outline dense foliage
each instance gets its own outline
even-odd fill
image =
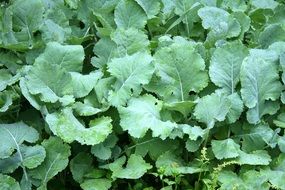
[[[126,189],[131,190],[182,190],[191,189],[252,190],[285,189],[285,87],[285,0],[61,0],[6,0],[0,2],[0,190],[75,190],[79,189],[90,190]]]

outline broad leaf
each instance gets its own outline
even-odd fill
[[[168,121],[162,121],[161,118],[160,112],[162,108],[162,102],[150,95],[145,95],[139,98],[132,98],[128,103],[128,107],[120,107],[118,108],[121,120],[120,124],[123,130],[127,130],[130,135],[136,138],[140,138],[144,136],[149,129],[151,128],[153,137],[159,137],[164,139],[170,135],[173,129],[177,127],[175,123]]]
[[[148,84],[151,78],[154,71],[154,66],[150,63],[152,62],[152,58],[149,54],[145,53],[137,53],[130,56],[126,55],[125,57],[113,59],[108,65],[108,70],[112,76],[116,77],[116,81],[114,85],[113,84],[113,89],[110,93],[109,99],[113,106],[117,106],[124,105],[128,100],[132,96],[137,96],[141,93],[142,89],[141,85],[145,85]]]
[[[43,141],[42,144],[46,151],[46,157],[43,163],[38,167],[34,169],[29,171],[29,176],[36,180],[35,184],[36,186],[40,186],[41,189],[46,189],[47,182],[67,167],[68,163],[68,158],[71,154],[69,145],[65,144],[58,138],[54,137],[50,137],[49,139]]]
[[[227,93],[232,94],[235,92],[235,88],[238,82],[239,82],[240,74],[240,70],[243,59],[247,56],[248,52],[247,48],[241,43],[241,42],[237,41],[236,42],[228,43],[224,46],[220,47],[215,50],[211,59],[211,64],[209,70],[209,74],[212,81],[218,86],[224,89]]]
[[[239,156],[240,146],[235,142],[231,139],[227,139],[223,140],[212,140],[211,145],[212,143],[212,149],[214,154],[216,158],[220,160],[221,159],[234,158]]]
[[[147,88],[148,89],[155,92],[159,95],[163,97],[167,101],[185,101],[189,99],[189,92],[198,92],[207,86],[208,82],[208,78],[207,74],[205,70],[205,65],[204,61],[200,55],[196,53],[190,43],[175,43],[170,46],[162,48],[155,53],[154,58],[154,62],[156,67],[158,79],[152,81]]]
[[[109,167],[112,172],[112,178],[134,179],[137,179],[143,176],[147,171],[148,170],[152,168],[152,166],[144,161],[142,157],[134,154],[132,154],[128,160],[127,164],[125,168],[123,168],[124,163],[125,165],[126,158],[125,156],[118,159],[114,162],[110,164],[109,163]]]
[[[112,131],[112,119],[108,117],[103,117],[91,120],[89,124],[89,128],[87,128],[74,116],[72,111],[69,107],[59,112],[54,113],[46,115],[46,121],[49,125],[50,128],[53,133],[61,138],[66,142],[70,142],[77,141],[82,144],[90,145],[94,145],[103,142]]]
[[[277,70],[277,65],[273,63],[257,57],[251,56],[252,57],[247,57],[244,61],[242,65],[241,72],[241,87],[242,85],[241,92],[242,98],[245,104],[249,109],[247,112],[247,120],[251,123],[255,124],[259,122],[264,114],[274,114],[279,109],[279,105],[273,101],[278,99],[281,93],[281,83],[278,81],[279,77]]]
[[[131,0],[121,0],[116,7],[114,14],[115,18],[116,26],[117,24],[118,28],[126,28],[124,29],[131,28],[131,27],[140,29],[144,27],[146,23],[147,19],[147,17],[142,8],[135,2]]]

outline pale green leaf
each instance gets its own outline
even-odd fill
[[[193,166],[186,166],[182,159],[175,155],[175,153],[170,151],[167,151],[158,158],[155,164],[158,169],[158,170],[163,171],[163,175],[170,176],[176,175],[179,174],[189,174],[198,173],[202,171],[204,169]]]
[[[285,30],[283,26],[282,28],[282,25],[277,24],[273,24],[268,26],[264,29],[265,30],[260,33],[259,40],[260,45],[264,48],[266,48],[275,42],[284,41],[285,39]]]
[[[6,89],[6,87],[11,85],[15,83],[19,80],[20,76],[19,74],[18,74],[14,76],[12,76],[8,70],[4,69],[0,69],[0,92]]]
[[[61,138],[66,142],[70,143],[74,141],[77,141],[82,144],[90,145],[94,145],[103,142],[112,131],[112,123],[111,125],[112,119],[109,117],[103,117],[91,120],[89,124],[89,128],[86,128],[73,114],[72,110],[70,108],[66,108],[59,112],[54,113],[46,115],[46,121],[50,128],[53,133]]]
[[[214,127],[216,121],[224,121],[226,118],[226,116],[229,112],[231,107],[231,103],[224,94],[220,93],[213,93],[213,94],[205,96],[200,99],[199,99],[194,111],[194,114],[198,121],[205,123],[210,128]]]
[[[271,158],[267,151],[263,150],[259,150],[257,151],[253,151],[255,152],[248,153],[241,151],[239,153],[239,157],[236,158],[235,161],[242,165],[246,164],[247,165],[267,165],[271,162]]]
[[[143,176],[147,171],[148,170],[152,168],[152,166],[144,161],[142,157],[134,154],[132,154],[128,160],[127,164],[125,168],[123,168],[124,163],[125,165],[126,157],[124,156],[116,160],[113,163],[109,164],[109,167],[112,172],[112,178],[134,179],[137,179]]]
[[[78,115],[83,116],[91,116],[103,111],[104,110],[95,107],[91,104],[87,103],[77,102],[73,104],[73,108]]]
[[[285,128],[285,113],[281,113],[281,115],[280,113],[274,121],[273,119],[273,123],[278,127]]]
[[[209,69],[209,73],[210,77],[214,84],[224,89],[227,93],[232,94],[235,92],[235,88],[239,81],[240,74],[240,70],[242,63],[243,59],[248,55],[248,51],[246,47],[239,41],[235,41],[235,42],[228,43],[223,46],[216,49],[215,50],[211,59],[211,64]]]
[[[89,180],[85,180],[80,186],[83,190],[107,190],[111,188],[112,186],[112,181],[108,179],[87,179]]]
[[[70,161],[70,170],[72,174],[74,180],[78,182],[78,183],[82,183],[84,180],[84,175],[92,170],[92,161],[93,161],[90,155],[91,154],[89,154],[82,152],[78,154]]]
[[[35,64],[53,64],[58,65],[65,69],[67,71],[81,72],[83,64],[83,61],[85,56],[83,47],[80,45],[62,45],[57,42],[51,42],[49,43],[48,43],[44,52],[35,60]]]
[[[17,152],[21,154],[21,149],[20,145],[25,142],[34,143],[38,140],[39,136],[38,132],[33,128],[28,126],[24,123],[22,122],[18,122],[20,123],[8,124],[0,124],[0,137],[1,141],[0,150],[0,158],[8,158],[16,148]]]
[[[198,14],[202,20],[202,26],[206,29],[210,29],[211,31],[209,35],[211,35],[214,37],[235,37],[239,35],[241,31],[241,29],[240,25],[235,18],[226,11],[222,9],[215,7],[204,7],[200,9],[199,8]]]
[[[272,0],[251,0],[251,3],[254,7],[262,9],[275,9],[278,5],[278,3],[276,1]]]
[[[29,91],[33,95],[38,95],[43,102],[47,102],[54,103],[58,101],[64,102],[66,98],[71,96],[73,93],[73,88],[71,80],[72,80],[71,75],[63,69],[58,65],[46,63],[35,64],[25,77],[25,85]]]
[[[227,115],[227,120],[229,123],[233,123],[238,120],[244,108],[243,104],[243,100],[242,102],[240,95],[237,94],[237,93],[233,93],[235,94],[232,94],[227,97],[231,104],[231,106],[228,114]]]
[[[37,145],[30,147],[22,145],[21,148],[21,154],[23,154],[22,158],[23,160],[23,166],[28,168],[31,169],[35,168],[41,164],[44,160],[46,156],[46,152],[44,148],[42,146],[38,145]]]
[[[13,178],[9,176],[1,174],[0,175],[0,189],[3,190],[21,190],[19,183]]]
[[[230,139],[220,140],[213,140],[211,141],[212,147],[213,152],[216,158],[220,160],[223,159],[234,158],[239,156],[240,147],[241,146],[232,140],[233,139],[228,138]]]
[[[241,92],[242,98],[245,104],[249,109],[247,112],[247,120],[251,123],[256,124],[260,121],[263,115],[268,114],[273,114],[279,109],[279,105],[275,102],[271,102],[278,99],[281,93],[281,83],[278,81],[279,77],[277,70],[277,65],[273,63],[257,57],[252,55],[251,57],[247,57],[244,61],[242,65],[241,72],[241,87],[242,85]]]
[[[180,102],[176,102],[166,103],[163,105],[165,109],[171,110],[173,111],[177,111],[183,114],[184,118],[185,116],[186,118],[193,109],[195,105],[196,104],[192,101],[178,101]]]
[[[49,139],[43,141],[41,145],[45,148],[46,152],[46,157],[43,163],[38,167],[34,169],[29,171],[29,176],[30,176],[34,179],[38,180],[37,184],[36,185],[43,189],[46,187],[47,182],[67,167],[69,159],[68,158],[71,154],[69,145],[65,144],[58,138],[54,137],[50,137]]]
[[[81,98],[86,96],[89,94],[96,84],[96,83],[103,75],[103,73],[99,71],[95,72],[92,72],[87,75],[83,75],[79,73],[75,72],[70,72],[72,80],[72,83],[74,95],[75,98]]]
[[[162,121],[161,118],[160,112],[162,108],[162,102],[150,95],[145,95],[138,98],[132,98],[128,103],[128,107],[119,107],[118,109],[121,119],[120,124],[123,130],[127,130],[130,135],[136,138],[140,138],[144,136],[149,129],[152,129],[152,137],[159,137],[164,139],[170,135],[173,129],[177,127],[177,124],[170,121]]]
[[[2,111],[2,113],[6,112],[13,103],[13,99],[11,98],[13,98],[11,94],[13,94],[9,91],[2,91],[4,92],[0,92],[0,114]]]
[[[148,37],[145,33],[140,30],[134,28],[122,29],[124,28],[120,29],[117,29],[112,35],[111,33],[111,38],[117,45],[117,50],[116,48],[117,53],[119,56],[123,56],[127,54],[130,55],[140,51],[145,51],[149,45],[150,44],[148,38]]]
[[[185,43],[174,43],[170,46],[161,48],[155,53],[154,57],[154,61],[156,68],[157,81],[153,80],[148,86],[147,89],[155,92],[161,96],[163,96],[166,101],[174,102],[181,101],[186,101],[189,97],[189,92],[198,92],[207,86],[208,82],[208,78],[207,73],[205,70],[205,65],[204,61],[200,55],[196,53],[193,47],[190,43],[186,41]]]
[[[145,25],[147,21],[147,17],[142,8],[135,2],[131,0],[121,0],[116,7],[114,14],[115,16],[115,21],[118,28],[126,28],[124,29],[131,28],[131,27],[140,29],[144,28]]]
[[[124,105],[128,100],[132,96],[137,96],[141,93],[142,89],[142,85],[148,84],[151,78],[154,71],[154,66],[150,63],[152,62],[152,58],[149,54],[145,53],[137,53],[130,56],[126,55],[125,57],[113,59],[108,65],[108,70],[112,76],[116,77],[116,81],[113,86],[113,90],[108,94],[110,94],[109,99],[113,106],[117,106]]]
[[[112,134],[108,136],[106,140],[102,143],[92,146],[91,151],[92,154],[98,158],[102,160],[106,160],[110,159],[112,155],[112,151],[116,144],[118,140],[117,136],[116,136]]]
[[[107,64],[115,55],[116,50],[117,46],[115,42],[108,38],[101,38],[95,45],[93,51],[95,55],[92,59],[91,61],[92,65],[96,67],[101,69],[105,67]]]
[[[141,7],[145,12],[148,18],[148,19],[152,19],[153,18],[159,13],[160,9],[160,1],[156,1],[142,0],[135,0]]]

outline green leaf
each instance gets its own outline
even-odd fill
[[[29,92],[33,95],[38,95],[43,102],[47,102],[54,103],[58,101],[64,102],[68,99],[72,98],[73,91],[72,80],[71,75],[68,73],[58,65],[46,63],[35,64],[26,76],[24,80]]]
[[[73,108],[78,115],[83,116],[91,116],[103,111],[102,109],[96,108],[91,104],[89,103],[75,102],[77,103],[74,103],[72,108]]]
[[[195,104],[193,101],[179,101],[181,102],[176,102],[166,103],[163,105],[165,109],[167,109],[173,111],[177,111],[183,114],[184,117],[187,117],[191,111],[192,111]]]
[[[107,64],[115,55],[116,50],[117,46],[115,42],[108,38],[101,38],[95,45],[93,51],[95,55],[92,59],[91,61],[92,65],[96,67],[101,69],[105,67]]]
[[[155,1],[141,0],[135,0],[141,7],[145,12],[148,18],[148,19],[152,19],[153,18],[159,13],[160,9],[160,3],[159,1]]]
[[[152,81],[147,88],[148,90],[153,91],[162,96],[165,100],[170,102],[175,101],[185,101],[189,99],[189,92],[198,92],[207,86],[208,82],[208,78],[207,74],[205,70],[205,65],[204,61],[200,55],[194,51],[193,47],[190,43],[186,41],[185,43],[174,43],[170,46],[161,48],[155,53],[154,57],[154,61],[156,68],[157,81]],[[191,73],[191,75],[188,74]]]
[[[206,29],[210,29],[209,37],[206,38],[212,37],[216,39],[217,38],[226,38],[235,37],[239,35],[241,31],[241,27],[238,21],[231,15],[226,11],[222,9],[215,7],[204,7],[200,9],[199,8],[198,14],[199,16],[202,20],[202,26]]]
[[[71,71],[77,72],[81,72],[83,64],[83,61],[85,56],[83,47],[80,45],[62,45],[57,42],[52,42],[48,43],[44,52],[35,60],[35,64],[52,64],[58,65],[65,69],[66,71],[73,72]]]
[[[91,120],[89,124],[89,128],[86,128],[73,114],[72,110],[70,108],[66,108],[59,112],[54,113],[46,115],[46,121],[50,128],[53,133],[61,138],[66,142],[70,143],[74,141],[77,141],[82,144],[90,145],[94,145],[103,142],[112,131],[112,123],[111,125],[112,119],[109,117],[103,117]]]
[[[0,151],[0,158],[8,158],[16,148],[17,152],[21,154],[21,149],[20,145],[24,143],[25,142],[34,143],[38,140],[39,136],[38,132],[33,128],[28,126],[22,122],[18,122],[20,123],[8,124],[0,124],[0,137],[2,144],[1,142]]]
[[[1,174],[0,175],[0,188],[4,190],[21,190],[21,189],[18,182],[13,178],[9,176]]]
[[[84,190],[107,190],[111,188],[112,186],[112,181],[108,179],[88,179],[90,180],[86,180],[79,186]]]
[[[131,27],[140,29],[144,28],[145,25],[147,21],[147,17],[143,10],[138,4],[131,0],[121,0],[116,7],[114,14],[115,16],[115,21],[118,28],[126,28],[124,29],[131,28]]]
[[[273,148],[274,147],[275,147],[277,142],[274,142],[274,139],[276,135],[275,131],[272,130],[269,126],[269,125],[264,124],[260,124],[256,126],[254,126],[246,124],[240,131],[241,133],[233,137],[235,138],[242,139],[242,150],[249,152],[257,150],[265,149],[263,148],[267,145]]]
[[[212,82],[218,86],[224,89],[227,93],[232,94],[235,92],[235,88],[239,81],[240,75],[240,70],[243,59],[248,55],[248,51],[246,47],[239,41],[235,41],[235,42],[228,43],[223,46],[216,49],[215,50],[211,59],[211,64],[209,68],[209,74]]]
[[[35,109],[40,110],[42,109],[42,106],[39,100],[30,93],[28,87],[27,88],[27,83],[25,79],[23,78],[21,78],[20,83],[19,82],[22,94],[29,102]]]
[[[278,139],[278,144],[279,148],[282,153],[285,153],[285,136],[280,136]]]
[[[123,56],[127,54],[130,55],[140,51],[145,51],[148,47],[150,43],[149,42],[148,37],[145,33],[140,30],[133,28],[124,29],[122,28],[123,29],[118,29],[113,33],[111,35],[111,39],[117,44],[116,51],[117,51],[119,56]]]
[[[92,166],[92,161],[93,161],[90,155],[91,154],[83,153],[85,152],[81,152],[75,156],[70,162],[70,170],[72,174],[74,180],[78,182],[78,183],[82,183],[84,180],[84,175],[90,172],[92,169],[91,164]]]
[[[145,95],[138,98],[132,98],[128,103],[128,107],[119,107],[118,109],[121,119],[120,124],[123,130],[127,130],[130,135],[136,138],[140,138],[144,136],[149,129],[152,129],[152,137],[159,137],[162,139],[164,139],[170,135],[173,129],[177,127],[177,125],[170,121],[162,121],[161,118],[160,112],[162,108],[162,102],[150,95]]]
[[[112,76],[116,77],[116,81],[113,86],[113,90],[110,91],[109,101],[115,106],[123,105],[133,96],[137,96],[141,93],[142,89],[141,85],[145,85],[148,84],[152,76],[154,69],[151,63],[152,62],[152,58],[149,54],[145,53],[137,53],[130,56],[126,55],[125,57],[113,59],[108,65],[108,70]]]
[[[241,72],[241,92],[242,98],[245,104],[249,109],[247,112],[247,118],[248,122],[254,124],[259,123],[263,115],[268,114],[274,114],[279,108],[278,102],[271,102],[278,99],[281,93],[281,89],[282,87],[280,82],[278,81],[279,77],[277,70],[277,66],[273,63],[257,57],[251,56],[252,57],[247,57],[244,61],[242,65]]]
[[[231,106],[229,112],[227,116],[227,120],[229,123],[233,123],[238,120],[240,116],[243,111],[244,105],[243,107],[243,102],[240,96],[236,93],[235,93],[233,94],[232,94],[227,97],[230,102],[231,102]]]
[[[179,144],[177,140],[173,140],[169,139],[162,140],[159,138],[151,138],[153,137],[149,134],[148,134],[142,138],[138,139],[135,139],[135,144],[127,149],[131,149],[133,147],[135,147],[135,153],[136,155],[140,155],[144,157],[148,154],[152,159],[152,160],[156,160],[159,156],[165,152],[170,150],[174,150],[178,148]]]
[[[262,9],[275,9],[277,7],[278,3],[276,1],[272,0],[251,0],[251,3],[254,7]]]
[[[43,21],[44,6],[41,0],[32,0],[28,2],[24,0],[16,0],[11,6],[7,8],[7,13],[6,17],[10,17],[5,20],[10,22],[6,28],[8,29],[5,32],[6,34],[3,39],[4,43],[4,47],[14,50],[25,50],[33,48],[37,43],[32,34],[37,31],[41,25]]]
[[[213,152],[216,158],[220,160],[222,159],[233,158],[238,157],[239,155],[240,148],[239,144],[238,144],[231,139],[226,139],[224,140],[213,140],[211,141],[212,147]]]
[[[50,180],[60,172],[66,168],[68,164],[68,158],[71,154],[69,145],[65,144],[58,138],[54,137],[50,137],[49,139],[43,141],[42,144],[46,151],[46,157],[43,163],[38,167],[34,169],[29,171],[29,176],[38,181],[34,184],[37,186],[40,186],[40,188],[45,189],[46,186],[48,181]]]
[[[93,72],[87,75],[83,75],[79,73],[75,72],[70,72],[72,80],[72,83],[74,95],[75,98],[81,98],[87,96],[95,86],[96,82],[103,76],[103,73],[99,71],[95,72]]]
[[[246,186],[244,184],[242,179],[237,176],[238,175],[231,171],[221,171],[221,173],[219,175],[218,180],[221,184],[220,190],[227,190],[234,189],[238,187],[239,189],[244,190],[246,189]]]
[[[158,158],[155,164],[159,171],[162,171],[163,175],[170,176],[174,176],[178,174],[190,174],[202,172],[203,170],[204,169],[193,166],[185,166],[183,162],[180,158],[176,156],[174,152],[168,151],[167,151]]]
[[[91,151],[92,154],[98,158],[102,160],[107,160],[111,158],[112,154],[112,150],[115,146],[118,140],[118,139],[114,134],[113,136],[112,134],[108,136],[106,140],[102,143],[92,146]]]
[[[247,9],[247,5],[245,1],[243,0],[231,1],[233,0],[226,0],[222,1],[222,7],[226,9],[230,9],[235,12],[241,11],[243,12]]]
[[[223,121],[226,119],[226,115],[228,114],[230,110],[231,104],[225,95],[221,93],[213,93],[213,94],[205,96],[200,99],[199,99],[194,111],[194,115],[197,119],[197,120],[206,124],[208,128],[213,128],[215,124],[216,121]]]
[[[36,145],[32,147],[30,147],[22,145],[21,149],[23,156],[23,166],[28,168],[31,169],[35,168],[41,164],[44,160],[46,156],[46,152],[44,148],[42,146],[38,145]]]
[[[126,160],[126,157],[124,156],[116,160],[113,163],[109,164],[109,167],[112,172],[112,178],[134,179],[137,179],[143,176],[147,171],[148,170],[152,168],[152,166],[144,161],[142,157],[134,154],[132,154],[128,160],[127,164],[125,168],[123,168],[123,166]]]
[[[267,47],[275,42],[284,41],[285,39],[285,30],[283,26],[278,24],[274,24],[266,27],[263,32],[260,33],[259,40],[260,45],[264,48],[268,48]]]
[[[271,163],[271,158],[267,151],[263,150],[258,150],[260,151],[255,151],[251,153],[246,153],[242,151],[239,152],[239,157],[235,159],[239,164],[244,165],[244,164],[251,165],[269,165],[270,161]]]
[[[18,75],[12,76],[8,70],[4,69],[0,69],[0,92],[6,89],[7,86],[11,86],[12,85],[18,81],[20,77],[20,75],[16,74]]]
[[[4,92],[0,92],[0,113],[3,112],[1,113],[5,113],[13,103],[13,99],[11,98],[13,98],[11,94],[11,92],[7,91],[2,91]]]

